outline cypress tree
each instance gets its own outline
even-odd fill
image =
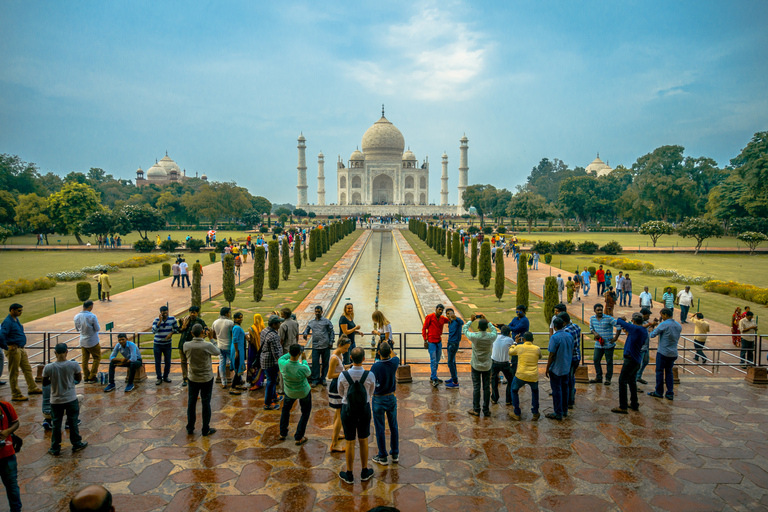
[[[496,271],[495,280],[495,295],[500,302],[504,294],[505,284],[505,274],[503,253],[501,250],[497,250],[495,261],[496,266],[495,271]]]
[[[202,266],[201,264],[197,262],[193,264],[193,274],[191,292],[191,305],[199,307],[201,306],[201,288]]]
[[[234,258],[231,254],[227,254],[223,261],[223,291],[225,300],[231,305],[231,302],[235,300],[236,292],[235,286],[234,263]]]
[[[323,252],[328,252],[330,249],[330,230],[324,230],[325,232],[325,251]]]
[[[470,272],[473,280],[477,275],[478,269],[478,261],[477,240],[473,238],[470,238],[471,253]]]
[[[317,256],[316,255],[317,237],[315,236],[316,230],[312,229],[308,234],[309,240],[307,252],[308,252],[308,257],[311,262],[315,261]]]
[[[272,240],[268,242],[268,255],[269,265],[268,263],[269,288],[273,290],[277,289],[279,285],[280,272],[279,261],[279,253],[280,249],[277,240]]]
[[[452,267],[458,267],[460,263],[461,255],[463,252],[461,247],[461,243],[460,236],[458,232],[454,232],[452,242],[451,261]]]
[[[518,264],[517,297],[517,305],[524,305],[529,308],[529,297],[528,280],[527,263],[528,255],[525,253],[520,253]]]
[[[297,271],[299,271],[301,267],[302,263],[301,244],[301,239],[300,234],[297,234],[294,240],[294,265]]]
[[[491,253],[490,242],[486,241],[482,243],[480,252],[479,265],[478,280],[485,290],[489,286],[491,279],[492,266],[491,261]]]
[[[290,248],[288,240],[287,235],[282,239],[282,254],[281,259],[282,267],[283,281],[287,281],[289,278],[291,268],[290,253]]]
[[[553,276],[545,277],[544,296],[544,308],[543,313],[547,322],[551,321],[552,317],[554,314],[554,309],[559,301],[557,281],[557,278]]]
[[[460,254],[459,263],[459,267],[462,272],[465,268],[465,253],[462,247],[459,252]]]
[[[432,242],[432,230],[433,232],[432,226],[428,226],[427,231],[426,244],[427,242],[428,247],[432,248],[433,247]]]
[[[308,260],[308,252],[306,244],[304,244],[303,255],[304,264],[306,265]]]
[[[452,240],[452,236],[450,232],[448,232],[447,235],[446,254],[446,258],[448,258],[452,263],[453,258],[452,257],[453,245]]]
[[[263,296],[263,291],[265,268],[265,249],[261,246],[256,246],[255,255],[253,264],[254,266],[253,289],[253,295],[254,301],[259,302]]]

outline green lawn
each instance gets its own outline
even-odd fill
[[[4,264],[0,268],[0,280],[43,277],[50,272],[57,271],[78,270],[85,266],[123,261],[129,259],[137,254],[132,252],[116,252],[64,251],[45,252],[21,251],[3,251],[0,255]],[[54,297],[57,311],[62,311],[76,306],[82,302],[77,298],[75,289],[77,281],[59,282],[51,289],[24,293],[0,300],[0,311],[7,311],[10,304],[17,302],[24,305],[24,317],[26,321],[34,320],[54,313]],[[125,268],[109,275],[113,285],[112,295],[156,281],[162,264],[158,263],[137,268]],[[198,259],[204,266],[211,263],[207,253],[186,253],[185,257],[190,264]],[[97,299],[97,285],[94,279],[87,279],[92,285],[92,299]]]
[[[260,313],[266,319],[271,312],[286,307],[293,309],[301,303],[311,291],[362,234],[365,230],[357,230],[332,246],[326,254],[312,262],[302,260],[302,268],[297,272],[293,266],[288,281],[282,281],[282,273],[278,289],[270,290],[268,286],[268,279],[265,275],[264,291],[262,299],[259,303],[253,300],[253,284],[251,279],[237,287],[237,294],[235,300],[231,305],[233,312],[240,311],[244,313],[244,329],[250,326],[253,320],[253,314]],[[224,299],[223,294],[214,297],[212,301],[203,303],[202,310],[203,317],[209,325],[218,317],[218,312],[221,307],[229,305]]]
[[[768,287],[768,255],[730,255],[700,254],[696,256],[692,254],[659,254],[629,253],[621,255],[628,258],[651,262],[657,268],[671,269],[688,276],[709,276],[722,280],[733,280],[749,284]],[[731,316],[736,307],[750,306],[758,317],[766,306],[724,295],[705,291],[702,286],[692,284],[691,289],[694,296],[693,312],[700,308],[705,317],[730,326]],[[686,285],[672,282],[667,278],[645,275],[638,271],[629,271],[633,284],[633,291],[636,295],[642,292],[644,286],[648,286],[650,292],[659,301],[666,286],[677,286],[679,291]],[[553,255],[552,265],[573,272],[586,266],[597,266],[592,261],[594,256],[584,255]],[[615,277],[620,270],[604,265],[606,271],[609,267]]]

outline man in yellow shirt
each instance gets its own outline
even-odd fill
[[[106,270],[102,270],[98,280],[101,286],[101,290],[102,296],[99,298],[102,300],[106,300],[107,302],[111,302],[110,297],[110,292],[112,284]]]
[[[703,363],[708,361],[702,349],[705,348],[705,344],[707,340],[707,334],[710,330],[710,324],[704,320],[703,314],[699,312],[692,316],[692,321],[694,324],[694,335],[693,342],[696,349],[696,353],[694,357],[694,361],[697,362],[700,355]]]
[[[521,412],[519,398],[519,390],[527,384],[530,386],[532,394],[532,421],[537,421],[540,416],[539,411],[538,362],[541,357],[541,349],[532,343],[534,338],[532,332],[524,332],[523,337],[524,343],[515,345],[510,348],[509,353],[510,357],[517,356],[518,360],[517,370],[514,377],[511,385],[514,413],[510,414],[511,419],[521,421]]]

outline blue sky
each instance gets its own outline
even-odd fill
[[[368,127],[380,117],[381,103],[419,160],[428,155],[432,164],[430,200],[439,201],[440,155],[448,151],[450,203],[457,202],[458,141],[465,132],[469,140],[469,183],[489,183],[511,189],[522,182],[542,157],[559,158],[571,166],[590,164],[597,152],[613,166],[631,163],[662,144],[683,144],[687,155],[712,157],[723,166],[745,146],[755,132],[768,129],[768,1],[756,1],[404,2],[38,2],[3,0],[0,13],[0,152],[15,154],[59,175],[99,166],[115,176],[133,179],[138,165],[146,169],[166,152],[188,173],[205,173],[214,181],[234,181],[276,202],[296,202],[296,139],[301,131],[307,139],[309,199],[316,202],[317,152],[325,153],[327,201],[335,202],[335,162],[339,154],[346,161]]]

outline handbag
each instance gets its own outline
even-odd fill
[[[19,453],[21,451],[23,444],[23,439],[18,436],[14,433],[12,433],[11,436],[12,445],[15,453]],[[9,419],[9,428],[11,423],[9,412],[5,405],[0,404],[3,410],[3,414]]]

